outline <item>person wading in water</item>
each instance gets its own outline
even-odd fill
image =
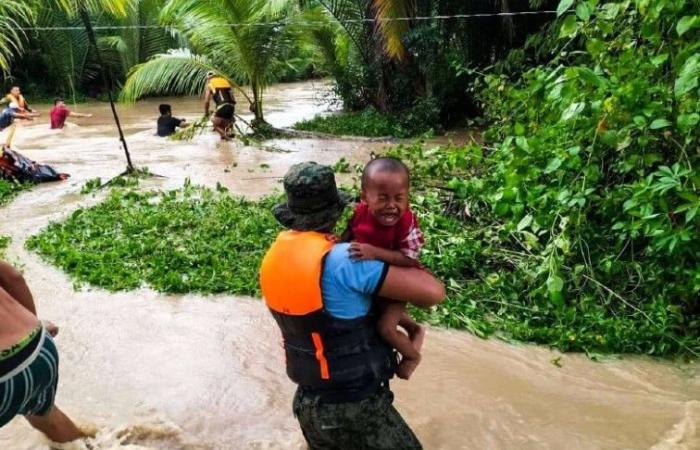
[[[19,86],[13,86],[8,94],[1,100],[0,99],[0,104],[9,103],[17,103],[18,107],[20,113],[34,113],[36,118],[40,113],[35,113],[33,109],[29,107],[28,103],[22,94]]]
[[[54,325],[47,322],[45,327],[38,319],[32,295],[22,275],[7,263],[0,261],[0,427],[5,426],[15,415],[24,415],[31,426],[43,433],[54,442],[63,443],[72,441],[86,436],[54,403],[57,388],[59,359],[57,350],[52,338],[59,331]]]
[[[260,272],[261,289],[266,303],[282,332],[289,378],[298,385],[292,408],[310,449],[421,449],[420,442],[395,408],[389,382],[397,368],[396,354],[377,332],[377,317],[373,309],[373,298],[377,296],[408,302],[421,307],[433,306],[443,301],[445,296],[444,285],[427,272],[417,268],[391,266],[379,260],[352,261],[347,243],[337,243],[333,230],[349,200],[348,196],[337,190],[333,172],[330,167],[308,162],[292,166],[283,179],[287,202],[273,208],[274,217],[288,230],[280,233],[264,258]]]
[[[211,120],[215,130],[220,135],[222,140],[230,140],[231,127],[234,121],[235,106],[236,102],[233,93],[233,87],[229,81],[222,77],[218,76],[213,72],[208,72],[204,97],[204,108],[205,116],[209,118],[211,100],[213,99],[216,105],[216,109]]]
[[[0,105],[5,104],[9,104],[9,109],[14,109],[16,118],[31,121],[35,117],[40,116],[40,113],[36,112],[31,108],[29,106],[25,98],[21,93],[21,90],[19,86],[13,86],[8,94],[0,100]],[[5,142],[10,148],[17,128],[17,124],[15,122],[14,126],[9,129]]]

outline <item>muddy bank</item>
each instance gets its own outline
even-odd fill
[[[290,407],[293,387],[284,374],[280,337],[268,312],[258,299],[223,296],[165,296],[146,289],[117,294],[86,287],[76,293],[69,278],[24,249],[24,241],[52,220],[60,220],[80,206],[98,202],[101,196],[80,196],[80,188],[91,177],[111,178],[125,168],[122,156],[105,104],[80,105],[77,110],[96,114],[63,132],[52,132],[44,122],[19,129],[14,142],[24,153],[74,175],[68,182],[39,186],[0,210],[0,233],[13,237],[9,257],[23,266],[42,316],[54,320],[62,329],[57,341],[61,354],[61,377],[58,402],[67,412],[98,433],[97,448],[210,449],[276,449],[305,448]],[[559,368],[550,361],[560,355],[543,348],[481,340],[469,334],[431,329],[426,342],[424,361],[411,382],[394,382],[397,404],[428,449],[693,449],[700,448],[700,379],[697,365],[682,366],[640,358],[611,359],[597,364],[580,355],[562,355]],[[302,139],[269,141],[265,149],[243,146],[240,142],[220,143],[214,135],[203,135],[188,143],[166,141],[153,136],[159,99],[120,109],[135,163],[167,177],[147,180],[144,187],[168,189],[180,186],[187,177],[195,183],[227,186],[232,192],[254,198],[279,188],[278,179],[292,163],[311,159],[332,165],[342,156],[359,163],[372,151],[380,151],[385,143]],[[273,88],[268,94],[270,109],[267,120],[279,127],[327,110],[323,85],[302,83]],[[0,431],[0,449],[46,449],[40,436],[19,419]],[[175,115],[195,119],[202,112],[198,99],[171,99]]]

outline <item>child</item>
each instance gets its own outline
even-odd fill
[[[377,259],[396,266],[411,267],[419,266],[418,255],[424,241],[416,216],[410,209],[408,204],[410,177],[409,170],[403,162],[394,158],[382,157],[370,161],[364,169],[361,182],[361,202],[356,208],[347,230],[343,237],[347,240],[353,240],[349,249],[352,258],[359,260]],[[403,356],[397,371],[397,377],[408,379],[419,364],[421,356],[420,352],[425,334],[425,329],[411,319],[405,311],[405,303],[382,299],[384,306],[378,326],[379,334]],[[398,324],[408,332],[408,336],[396,329]]]

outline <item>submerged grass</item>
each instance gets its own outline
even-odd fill
[[[13,182],[15,181],[9,181],[4,179],[0,179],[0,207],[8,203],[17,195],[22,191],[30,188],[32,184]]]
[[[5,236],[0,235],[0,260],[6,259],[5,258],[6,250],[9,245],[11,241],[11,237]]]
[[[257,271],[264,251],[279,231],[277,224],[269,211],[276,200],[272,197],[255,202],[229,196],[224,189],[213,190],[186,184],[182,189],[161,193],[152,192],[142,193],[126,189],[113,189],[105,201],[94,207],[76,210],[64,223],[54,223],[37,235],[28,239],[27,246],[72,275],[78,283],[89,283],[112,291],[137,288],[145,284],[158,291],[170,293],[184,293],[188,292],[254,295],[258,293]]]

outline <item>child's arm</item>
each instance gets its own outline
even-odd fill
[[[350,254],[352,259],[357,260],[380,260],[388,264],[401,267],[418,267],[419,265],[418,261],[407,256],[400,251],[389,250],[371,245],[356,242],[352,242],[349,249]]]
[[[345,230],[340,236],[339,238],[339,242],[351,242],[353,238],[353,234],[351,226],[348,226]]]

